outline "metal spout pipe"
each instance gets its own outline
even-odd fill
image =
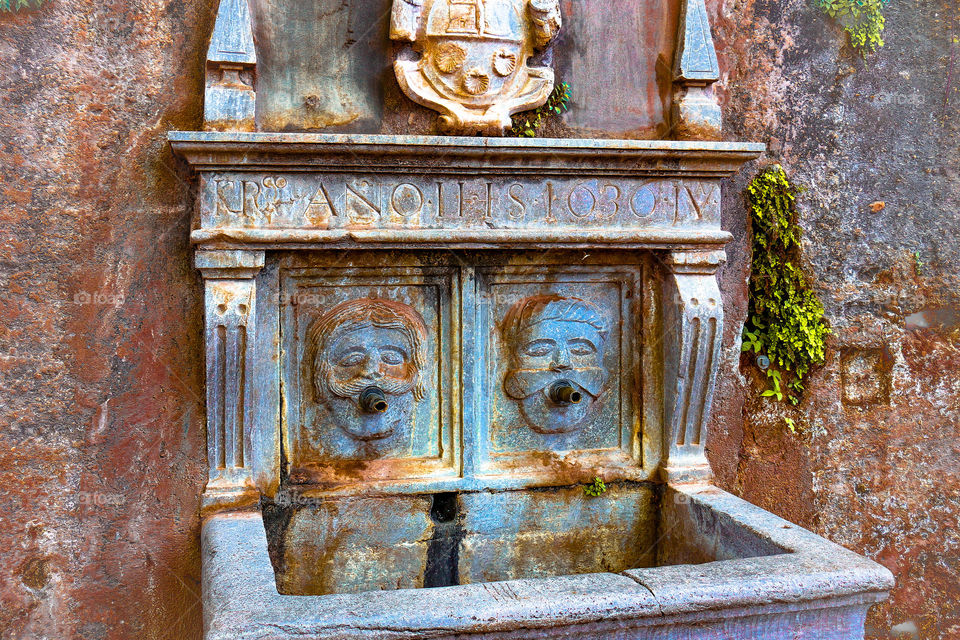
[[[376,386],[368,386],[361,391],[359,398],[359,403],[361,410],[367,413],[384,413],[388,408],[388,404],[383,390]]]
[[[549,397],[554,403],[561,404],[577,404],[581,402],[582,398],[581,392],[577,390],[569,380],[561,379],[554,383],[549,390]]]

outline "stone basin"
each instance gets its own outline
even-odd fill
[[[171,147],[200,175],[192,239],[204,283],[208,481],[203,492],[202,566],[205,638],[223,638],[791,638],[862,638],[866,612],[893,584],[885,568],[713,487],[705,448],[716,380],[736,345],[737,327],[724,329],[723,296],[717,278],[731,234],[721,225],[721,182],[764,151],[762,144],[722,141],[720,104],[712,86],[721,76],[704,0],[654,3],[641,14],[649,24],[677,20],[672,61],[661,53],[647,68],[591,70],[577,26],[578,73],[619,87],[630,74],[655,84],[670,115],[661,140],[501,138],[516,125],[510,115],[542,104],[555,85],[550,45],[569,16],[574,26],[590,15],[558,0],[396,0],[389,11],[395,81],[407,98],[438,113],[437,128],[449,136],[309,133],[297,131],[339,125],[386,132],[371,109],[383,87],[373,56],[356,53],[384,45],[350,19],[372,17],[349,4],[222,0],[207,55],[203,132],[170,132]],[[601,19],[602,40],[616,47],[619,39]],[[629,43],[655,55],[651,39]]]
[[[711,486],[705,444],[724,337],[723,299],[716,277],[730,233],[721,228],[721,181],[764,149],[751,143],[612,140],[519,140],[410,136],[173,132],[171,146],[200,173],[197,226],[190,234],[205,287],[209,481],[203,494],[203,573],[206,638],[862,638],[866,610],[893,585],[888,570]],[[583,488],[598,476],[608,489],[588,497]],[[372,412],[363,397],[384,403]]]
[[[883,567],[712,486],[700,484],[662,485],[654,539],[646,534],[616,540],[624,548],[653,545],[639,555],[648,566],[612,571],[550,576],[526,575],[517,579],[431,588],[383,590],[313,596],[280,594],[260,511],[220,513],[205,520],[202,536],[205,638],[376,638],[380,639],[447,638],[744,638],[785,639],[862,638],[866,610],[884,597],[893,583],[892,574]],[[539,554],[541,562],[552,554],[546,545]],[[598,532],[600,537],[616,533]]]

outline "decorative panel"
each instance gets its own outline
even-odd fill
[[[457,345],[451,298],[456,288],[453,269],[400,267],[396,268],[330,268],[285,270],[281,277],[282,331],[286,434],[290,481],[294,484],[351,484],[375,481],[436,477],[453,473],[457,445],[451,425],[451,411],[458,395],[453,386],[451,356]]]
[[[487,338],[478,355],[485,375],[478,391],[479,473],[519,473],[576,481],[597,467],[635,466],[641,464],[634,450],[640,423],[634,412],[638,403],[639,377],[635,356],[638,342],[634,323],[640,312],[640,267],[633,265],[567,267],[546,265],[529,267],[495,267],[478,269],[478,336]]]

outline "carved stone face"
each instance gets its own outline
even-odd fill
[[[324,438],[328,448],[338,449],[337,453],[349,454],[350,445],[369,444],[368,453],[379,455],[406,444],[409,439],[409,423],[414,403],[422,399],[425,390],[421,374],[424,365],[425,324],[414,308],[399,302],[365,298],[338,304],[311,325],[308,335],[312,356],[312,379],[316,401],[327,408],[321,430],[331,425],[347,436],[349,441],[344,443],[334,434]],[[363,393],[382,393],[382,405],[376,407],[363,401]]]
[[[536,296],[522,300],[511,308],[504,321],[503,332],[510,353],[511,363],[504,380],[504,390],[508,396],[517,400],[523,418],[538,433],[563,433],[577,430],[595,415],[609,375],[603,364],[603,351],[608,330],[606,320],[598,307],[584,300],[555,296]],[[558,391],[563,388],[569,388],[568,395],[578,401],[563,400]]]

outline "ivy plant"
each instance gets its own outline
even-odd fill
[[[882,37],[885,24],[883,9],[890,0],[816,0],[820,8],[828,15],[838,21],[849,35],[851,46],[865,57],[868,53],[872,53],[885,44]]]
[[[781,166],[775,165],[761,171],[747,186],[746,197],[752,223],[752,240],[753,250],[749,291],[749,314],[742,333],[742,350],[763,358],[771,387],[761,395],[797,404],[802,393],[804,377],[813,366],[824,363],[824,339],[830,331],[824,318],[824,309],[802,270],[801,238],[796,201],[800,190],[790,182]]]
[[[560,115],[568,110],[571,96],[569,82],[559,82],[554,88],[544,105],[534,110],[519,113],[512,116],[513,125],[510,130],[509,135],[513,137],[535,137],[544,120],[549,116]]]
[[[25,9],[39,8],[44,0],[0,0],[0,12],[13,12]]]

